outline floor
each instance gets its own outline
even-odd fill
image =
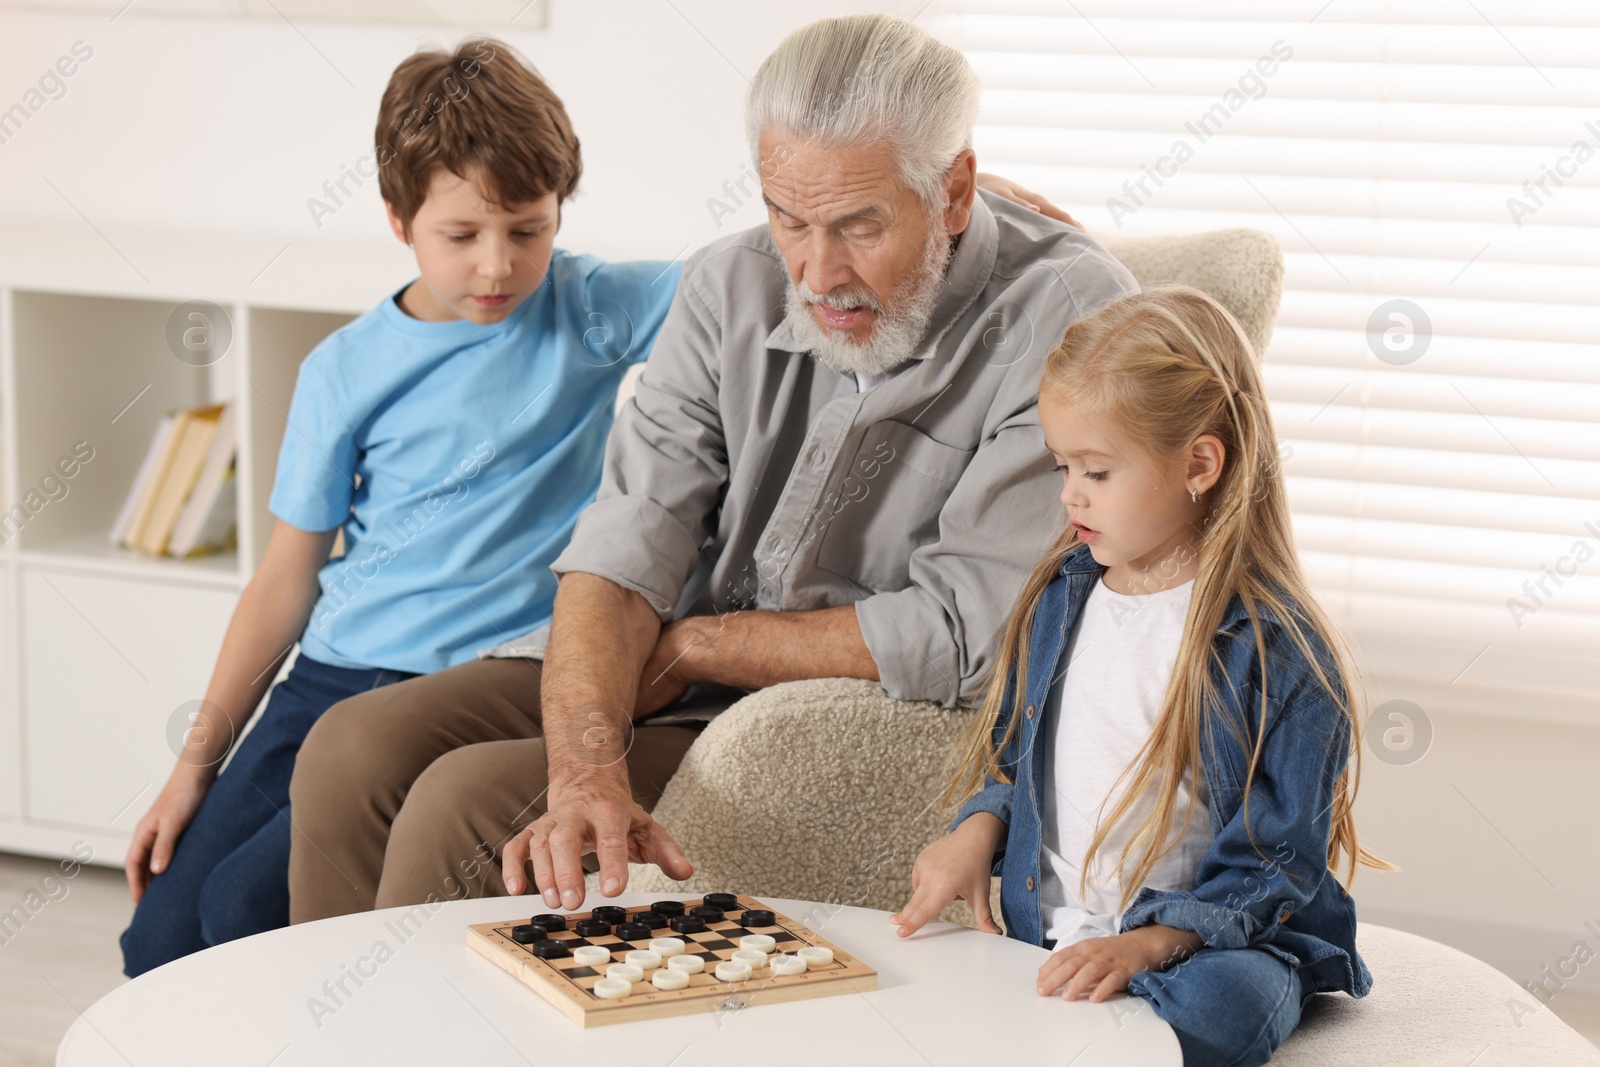
[[[58,864],[51,861],[0,853],[0,1063],[9,1067],[50,1067],[60,1038],[84,1008],[123,982],[117,939],[132,911],[122,872],[98,867],[82,867],[70,878],[62,878]],[[1556,998],[1550,1007],[1591,1041],[1600,1046],[1600,995],[1569,991]],[[8,910],[13,916],[26,913],[27,921],[5,920]],[[12,907],[20,902],[25,908],[21,914]]]
[[[10,1067],[43,1067],[53,1064],[57,1043],[82,1010],[124,981],[117,939],[133,911],[122,871],[84,865],[67,879],[57,862],[0,853],[0,1063]]]

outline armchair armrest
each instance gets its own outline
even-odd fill
[[[938,802],[958,740],[975,712],[891,699],[876,683],[853,679],[820,679],[776,685],[748,695],[715,719],[693,744],[653,813],[681,844],[697,870],[689,881],[671,882],[654,866],[632,865],[630,889],[671,892],[728,891],[829,902],[893,911],[909,900],[911,867],[920,850],[947,830],[948,820],[938,812]],[[962,903],[949,910],[950,921],[962,921]]]

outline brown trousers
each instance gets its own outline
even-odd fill
[[[292,923],[379,908],[505,894],[498,856],[505,843],[545,811],[547,764],[540,719],[540,663],[525,659],[479,660],[361,694],[334,705],[314,726],[299,753],[291,787],[293,838],[289,875]],[[692,726],[637,726],[626,760],[635,800],[650,811],[700,730]]]

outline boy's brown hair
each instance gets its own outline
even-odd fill
[[[462,176],[474,169],[485,197],[502,206],[525,203],[553,192],[561,202],[573,193],[582,170],[579,143],[560,99],[529,64],[500,40],[480,36],[463,40],[451,54],[437,49],[420,51],[398,64],[383,94],[375,136],[380,192],[407,229],[425,200],[434,174],[440,166]]]

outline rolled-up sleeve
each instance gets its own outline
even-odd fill
[[[1044,444],[1037,413],[1037,369],[1019,369],[1003,394],[1014,408],[982,442],[940,512],[937,538],[910,554],[908,587],[876,594],[856,602],[857,618],[886,694],[901,700],[933,700],[949,708],[977,697],[990,667],[997,638],[1028,574],[1052,542],[1063,522],[1051,460]]]
[[[602,482],[595,501],[581,514],[569,545],[550,566],[557,575],[577,571],[595,574],[641,594],[664,622],[671,619],[678,598],[697,566],[699,549],[709,534],[726,486],[728,467],[722,419],[719,413],[717,359],[722,329],[702,290],[694,284],[692,270],[686,269],[634,396],[622,409],[607,443]]]

